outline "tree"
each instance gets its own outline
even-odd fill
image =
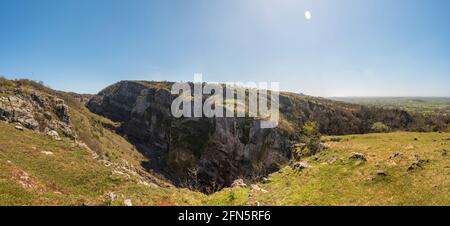
[[[381,133],[382,132],[389,132],[390,130],[390,128],[388,126],[381,122],[377,122],[373,124],[371,128],[372,131]]]
[[[302,130],[303,134],[302,139],[303,143],[302,145],[297,147],[294,151],[297,156],[295,156],[299,158],[302,156],[310,156],[315,154],[321,150],[321,134],[319,130],[317,122],[312,121],[308,121],[303,125]]]

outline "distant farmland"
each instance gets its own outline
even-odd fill
[[[372,106],[377,106],[385,108],[394,108],[401,109],[414,112],[429,113],[433,113],[450,114],[450,97],[334,97],[329,99],[351,103]]]

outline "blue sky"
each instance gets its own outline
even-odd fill
[[[205,81],[259,81],[280,82],[281,89],[318,96],[450,96],[450,1],[446,0],[231,0],[127,0],[0,0],[0,73],[8,78],[27,78],[43,81],[52,88],[83,93],[95,93],[118,80],[161,80],[182,81],[193,80],[193,73],[203,73]],[[312,12],[312,18],[308,21],[304,15],[306,9]]]

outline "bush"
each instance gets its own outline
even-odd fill
[[[450,132],[450,123],[448,123],[447,130],[447,132]]]
[[[377,122],[372,125],[371,130],[375,132],[389,132],[390,130],[390,128],[386,125],[381,122]]]

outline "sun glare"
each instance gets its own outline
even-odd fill
[[[308,20],[310,20],[312,16],[311,12],[308,10],[306,11],[305,12],[305,18]]]

